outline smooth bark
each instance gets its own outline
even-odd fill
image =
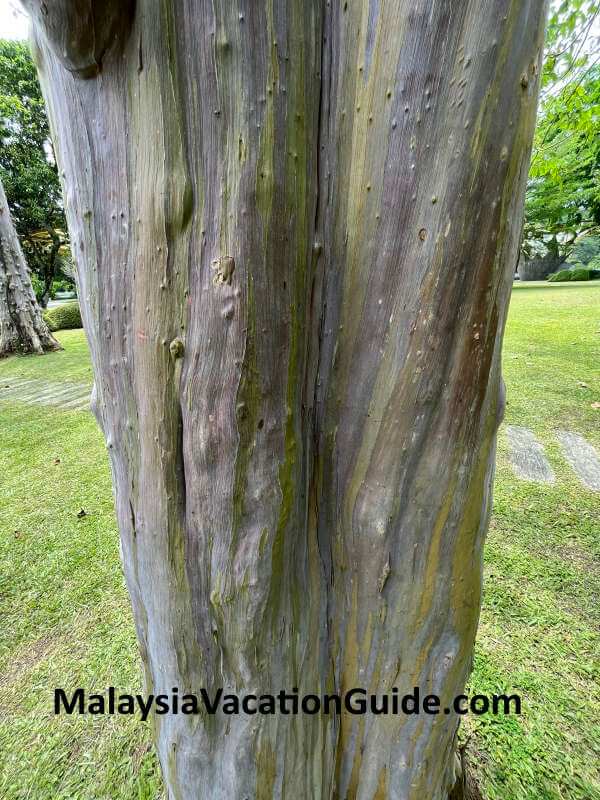
[[[32,287],[30,275],[11,216],[3,186],[0,180],[0,357],[16,353],[32,353],[41,354],[47,351],[60,349],[59,343],[55,340],[44,321]]]
[[[39,68],[51,116],[96,383],[96,410],[110,453],[125,568],[148,686],[154,693],[208,690],[271,693],[294,687],[318,694],[363,686],[373,692],[421,690],[441,695],[443,706],[462,691],[469,672],[480,607],[482,547],[489,517],[496,431],[503,409],[500,350],[518,242],[537,96],[545,4],[542,0],[406,0],[337,2],[193,0],[138,0],[134,12],[118,2],[84,3],[93,32],[96,5],[107,14],[95,37],[79,23],[80,2],[28,3],[34,12]],[[171,798],[330,798],[441,800],[461,793],[456,756],[456,716],[157,716],[156,742]]]

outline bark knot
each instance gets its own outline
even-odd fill
[[[379,593],[382,593],[388,578],[391,570],[390,565],[390,559],[389,556],[382,570],[382,572],[378,580],[378,585]]]
[[[73,74],[82,79],[89,79],[94,77],[101,71],[102,61],[108,51],[123,46],[129,35],[134,14],[134,0],[86,0],[74,0],[70,2],[38,3],[33,0],[24,0],[23,4],[30,15],[36,32],[42,32],[46,41],[59,61]]]
[[[216,274],[213,281],[215,285],[222,284],[231,285],[233,276],[235,269],[235,262],[232,256],[222,256],[212,261],[212,267]]]
[[[181,338],[177,337],[170,342],[169,348],[171,355],[175,360],[179,359],[183,356],[185,348],[183,342]]]

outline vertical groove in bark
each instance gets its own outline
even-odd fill
[[[109,446],[126,572],[147,680],[154,692],[216,690],[275,694],[283,688],[320,693],[362,686],[376,693],[420,687],[448,702],[463,689],[469,670],[480,605],[482,548],[490,507],[496,429],[501,412],[500,351],[534,121],[544,9],[543,0],[432,3],[418,1],[336,3],[270,0],[237,7],[224,0],[138,0],[134,16],[120,19],[116,47],[105,50],[99,77],[82,81],[71,66],[90,59],[85,39],[65,71],[43,19],[36,18],[39,67],[57,143],[72,242],[79,264],[83,313],[96,373],[97,413]],[[243,716],[156,717],[156,740],[169,792],[172,798],[388,798],[445,800],[454,789],[457,717]]]
[[[26,354],[31,353],[42,354],[47,351],[60,349],[60,345],[51,334],[43,318],[32,287],[29,270],[24,257],[11,216],[3,186],[0,180],[0,357],[16,353]]]

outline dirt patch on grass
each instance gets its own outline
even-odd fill
[[[0,677],[0,692],[4,693],[39,663],[49,653],[56,641],[56,637],[49,634],[47,634],[31,643],[27,644],[16,654],[8,664],[5,672]]]
[[[136,746],[131,754],[132,763],[133,767],[136,772],[140,769],[141,764],[144,758],[148,753],[152,751],[152,744],[149,740],[141,743]]]
[[[553,556],[578,568],[594,574],[598,574],[600,567],[600,563],[594,553],[585,550],[577,545],[569,543],[558,547],[552,550],[542,551],[542,555]]]

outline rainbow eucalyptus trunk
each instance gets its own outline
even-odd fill
[[[482,548],[489,515],[496,429],[502,414],[501,343],[517,249],[538,87],[545,5],[544,0],[404,0],[331,2],[302,0],[138,0],[134,9],[118,2],[28,3],[34,18],[39,67],[53,125],[96,380],[97,410],[111,458],[125,568],[147,681],[153,693],[214,691],[268,693],[298,687],[301,693],[343,692],[359,685],[376,694],[418,686],[447,703],[462,691],[469,673],[480,606]],[[170,798],[243,798],[444,800],[462,792],[455,754],[457,716],[211,715],[155,717],[156,742]]]
[[[2,182],[0,180],[0,357],[17,353],[26,354],[31,353],[42,354],[46,351],[60,349],[59,343],[55,340],[44,321],[32,287],[30,273],[25,260],[11,216]]]

